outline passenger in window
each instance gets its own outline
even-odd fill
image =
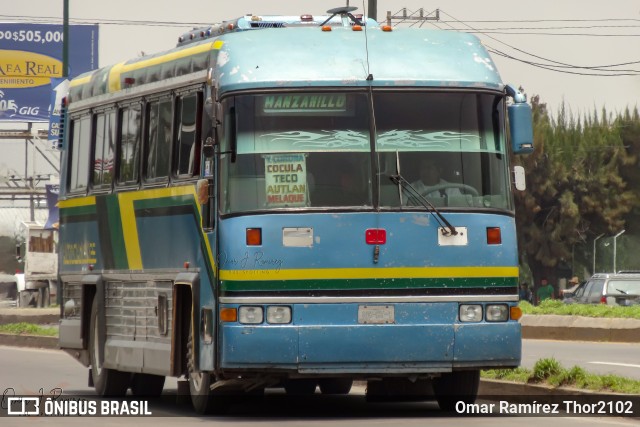
[[[442,178],[442,171],[440,166],[435,159],[431,157],[421,159],[420,163],[419,174],[421,178],[411,183],[411,184],[416,191],[423,196],[429,198],[445,198],[451,196],[458,196],[462,194],[458,187],[441,187],[450,183]]]

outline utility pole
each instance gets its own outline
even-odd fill
[[[392,20],[399,20],[401,23],[407,21],[439,21],[439,9],[436,9],[434,17],[429,14],[425,15],[425,12],[423,8],[421,8],[417,11],[418,15],[414,13],[409,15],[406,8],[402,8],[402,15],[396,15],[392,16],[390,11],[387,11],[387,25],[392,25]]]
[[[62,68],[62,77],[67,79],[68,75],[69,49],[69,0],[63,0],[63,37]]]
[[[368,4],[367,17],[377,21],[377,0],[368,0]]]

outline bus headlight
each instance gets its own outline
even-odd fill
[[[487,305],[486,310],[486,321],[491,322],[504,322],[508,320],[509,316],[509,307],[505,304],[494,304],[490,305]]]
[[[287,306],[267,306],[267,322],[271,324],[287,324],[291,322],[291,308]]]
[[[464,304],[459,306],[459,317],[461,322],[480,322],[483,317],[483,312],[482,305],[476,304]]]
[[[259,324],[263,322],[264,317],[263,312],[263,308],[259,306],[241,306],[238,311],[239,323],[244,324]]]

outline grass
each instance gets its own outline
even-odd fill
[[[613,375],[601,375],[589,373],[580,367],[576,366],[566,370],[555,358],[538,359],[532,370],[524,368],[487,370],[482,372],[482,378],[511,381],[521,383],[547,385],[553,387],[564,387],[588,390],[596,392],[609,392],[629,394],[640,394],[640,381]]]
[[[51,328],[29,323],[23,322],[18,323],[12,323],[8,324],[0,325],[0,333],[19,335],[27,335],[50,336],[57,336],[58,332],[57,328]]]
[[[558,315],[569,315],[590,317],[611,318],[629,318],[640,319],[640,305],[629,306],[625,307],[621,306],[610,306],[602,304],[565,304],[560,300],[545,300],[539,306],[534,306],[522,300],[519,305],[522,310],[523,314],[532,315],[547,315],[551,314]]]

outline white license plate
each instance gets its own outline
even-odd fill
[[[358,309],[358,324],[392,324],[395,322],[394,309],[394,305],[361,305]]]

